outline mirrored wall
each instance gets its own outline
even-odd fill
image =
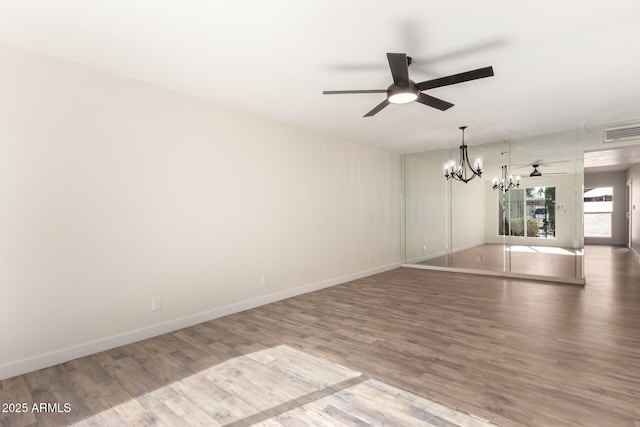
[[[459,162],[460,152],[458,148],[411,154],[404,156],[404,252],[405,264],[410,266],[584,284],[583,253],[583,225],[582,198],[584,174],[583,169],[583,148],[579,131],[518,140],[502,141],[487,144],[467,146],[472,166],[476,157],[482,158],[482,175],[466,183],[445,178],[443,168],[451,159]],[[499,185],[505,172],[518,187],[500,189]]]

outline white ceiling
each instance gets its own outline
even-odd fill
[[[459,125],[469,125],[466,136],[468,145],[516,137],[577,128],[640,117],[640,56],[638,52],[640,3],[636,0],[604,2],[508,0],[469,1],[259,0],[0,0],[0,41],[133,78],[333,136],[382,146],[400,152],[412,152],[460,145]],[[385,52],[403,52],[415,58],[409,76],[417,82],[492,65],[496,76],[436,89],[427,92],[457,105],[444,112],[419,104],[391,105],[371,119],[361,117],[385,98],[383,94],[345,95],[322,95],[323,90],[360,89],[385,89],[391,82]]]
[[[631,146],[584,153],[584,162],[585,172],[602,172],[626,170],[633,164],[640,164],[640,145]]]

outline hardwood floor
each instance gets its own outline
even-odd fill
[[[0,426],[88,424],[92,425],[162,425],[225,424],[299,425],[302,420],[320,424],[323,420],[311,416],[314,405],[324,404],[347,425],[367,424],[358,413],[350,413],[355,393],[385,390],[402,401],[437,402],[503,426],[640,426],[640,265],[625,248],[590,246],[586,247],[586,287],[425,270],[402,268],[265,306],[0,382],[0,403],[39,402],[70,404],[70,411],[17,414],[0,413]],[[399,403],[387,397],[371,400],[379,418],[395,412]],[[281,370],[291,366],[290,375],[284,377],[270,368],[275,364]],[[430,419],[422,417],[415,425],[425,425]],[[234,408],[248,410],[239,417]],[[255,386],[263,392],[251,392]]]

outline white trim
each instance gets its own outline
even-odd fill
[[[435,252],[428,255],[412,259],[406,260],[405,263],[406,264],[418,263],[430,260],[441,256],[446,255],[447,251],[438,251],[440,252]]]
[[[478,242],[465,244],[466,245],[457,246],[453,248],[453,253],[454,253],[465,250],[485,244],[484,240]]]
[[[406,260],[404,264],[418,263],[430,260],[447,254],[446,250],[435,252],[424,256],[412,259]],[[459,246],[454,248],[453,253],[454,253],[475,247],[485,244],[483,240],[482,242],[470,243],[465,245]]]
[[[147,327],[104,338],[6,364],[0,366],[0,380],[34,371],[107,350],[164,334],[229,315],[306,293],[341,284],[387,271],[400,267],[402,263],[398,262],[364,271],[301,286],[210,310]]]
[[[521,273],[510,272],[470,269],[460,268],[444,267],[424,265],[408,264],[402,264],[403,267],[451,272],[482,275],[522,279],[554,282],[580,285],[584,286],[586,282],[585,279],[567,277],[534,275]]]
[[[637,261],[640,262],[640,253],[633,247],[629,247],[629,248],[631,252],[634,256]]]

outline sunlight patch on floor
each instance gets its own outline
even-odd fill
[[[368,380],[264,421],[254,425],[264,427],[276,427],[294,425],[346,426],[361,425],[379,426],[383,425],[394,426],[442,426],[453,427],[457,426],[480,427],[496,426],[487,421],[397,388],[376,380]]]
[[[535,246],[522,246],[514,245],[509,248],[506,248],[507,251],[525,253],[540,253],[544,254],[565,255],[569,255],[573,256],[576,255],[574,250],[567,249],[559,247]]]
[[[74,425],[113,425],[113,420],[124,420],[130,425],[161,423],[174,426],[178,420],[182,425],[224,425],[233,423],[312,393],[323,390],[349,379],[359,377],[361,373],[283,345],[281,345],[231,359],[193,375],[128,401],[81,421]]]
[[[255,425],[261,426],[318,425],[326,426],[383,425],[422,426],[426,425],[487,427],[495,424],[373,379],[362,378],[361,373],[286,346],[281,345],[234,358],[166,386],[137,397],[76,423],[77,426],[128,425],[242,426]]]

